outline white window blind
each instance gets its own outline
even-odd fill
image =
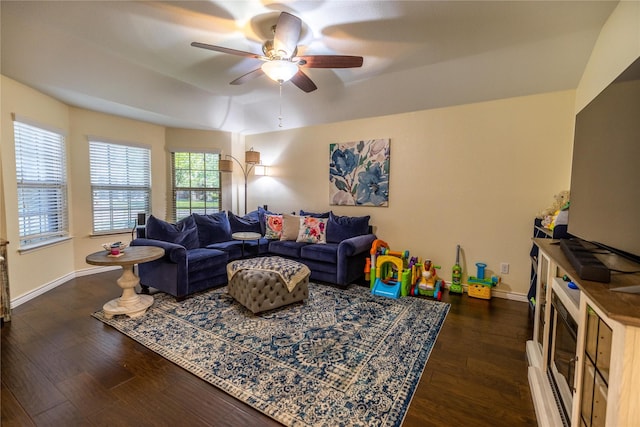
[[[90,175],[92,191],[93,219],[93,232],[96,234],[129,231],[135,226],[138,213],[150,214],[150,195],[151,191],[150,176],[150,149],[144,147],[101,141],[89,141],[90,147]]]
[[[221,193],[219,163],[220,154],[208,152],[171,152],[172,191],[172,214],[174,220],[179,220],[188,216],[192,213],[207,214],[219,212],[221,203]]]
[[[46,243],[68,235],[68,216],[65,137],[60,133],[22,122],[17,117],[14,121],[14,130],[18,203],[18,213],[20,244],[21,247]]]

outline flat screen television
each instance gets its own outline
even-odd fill
[[[640,58],[638,58],[596,97],[576,115],[574,144],[571,177],[568,231],[571,235],[606,248],[640,263]]]

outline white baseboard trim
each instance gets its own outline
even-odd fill
[[[102,267],[92,267],[81,270],[76,271],[75,273],[75,277],[81,277],[100,273],[118,269],[122,268],[118,266],[104,266]]]
[[[107,267],[97,267],[89,268],[69,273],[53,281],[43,285],[33,290],[11,300],[11,309],[15,308],[69,281],[77,277],[91,275],[122,268],[118,266],[109,266]]]
[[[493,297],[524,302],[528,302],[527,295],[525,294],[504,291],[493,289],[491,291],[491,296]],[[468,284],[462,284],[464,292],[468,294]],[[447,289],[451,286],[451,282],[445,282],[445,286]]]
[[[104,267],[92,267],[72,272],[49,283],[43,285],[14,299],[11,300],[11,308],[15,308],[22,304],[23,304],[61,285],[74,278],[79,277],[96,274],[121,268],[118,266],[106,266]],[[524,302],[528,302],[526,295],[518,293],[508,292],[492,289],[492,297],[500,298]],[[463,283],[464,292],[468,292],[468,286]],[[450,282],[445,282],[445,287],[450,288]]]
[[[525,294],[510,292],[503,291],[494,289],[493,288],[491,292],[493,297],[501,298],[505,299],[518,301],[523,302],[528,302],[527,295]]]

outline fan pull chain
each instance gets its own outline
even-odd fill
[[[282,122],[282,81],[280,81],[279,86],[280,97],[279,102],[279,116],[278,118],[279,122],[279,127],[283,127]]]

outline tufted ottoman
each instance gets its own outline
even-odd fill
[[[262,312],[307,299],[309,294],[308,286],[310,271],[308,267],[300,263],[280,257],[262,257],[243,260],[233,261],[227,265],[228,283],[228,293],[238,302],[254,313]]]

